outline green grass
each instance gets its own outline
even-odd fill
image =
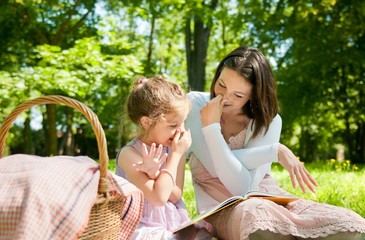
[[[308,194],[304,194],[298,186],[297,189],[293,189],[288,172],[278,164],[273,164],[272,171],[272,175],[278,182],[281,187],[291,193],[300,197],[318,202],[322,202],[351,209],[359,214],[363,217],[365,217],[365,188],[365,166],[357,166],[348,161],[340,163],[332,159],[327,161],[323,161],[318,163],[305,164],[306,167],[319,184],[319,185],[316,189],[316,194],[312,194],[308,189]],[[183,197],[190,217],[195,217],[197,214],[194,191],[190,170],[188,164],[186,166],[184,192]],[[110,160],[109,165],[109,170],[115,173],[115,160]]]
[[[319,185],[316,189],[316,194],[312,194],[308,189],[308,194],[304,194],[299,187],[293,189],[288,172],[278,164],[273,164],[272,171],[272,175],[278,182],[281,187],[291,193],[300,197],[318,202],[322,202],[351,209],[359,214],[363,217],[365,217],[365,189],[365,167],[361,167],[353,165],[348,161],[344,163],[338,163],[332,159],[325,162],[310,164],[306,164],[306,167]],[[190,217],[195,217],[197,214],[194,192],[190,171],[187,165],[185,176],[184,195],[183,195]]]

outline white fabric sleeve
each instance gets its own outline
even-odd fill
[[[281,116],[277,115],[272,121],[266,134],[263,130],[259,135],[252,139],[253,138],[246,139],[247,144],[246,144],[244,149],[234,150],[232,151],[235,157],[248,169],[254,169],[262,165],[267,163],[278,162],[278,148],[281,131],[282,123]],[[252,131],[250,135],[245,138],[252,136]]]
[[[249,139],[244,149],[232,151],[229,147],[221,133],[221,127],[219,123],[212,124],[203,128],[202,131],[209,150],[215,171],[220,180],[233,195],[242,194],[259,183],[256,183],[262,179],[257,179],[257,177],[262,177],[266,174],[261,171],[267,171],[265,165],[277,160],[277,151],[281,128],[281,119],[279,115],[277,115],[272,122],[267,133],[265,135],[261,134],[253,139]]]
[[[200,110],[209,100],[209,93],[191,91],[187,95],[192,103],[192,108],[186,119],[185,124],[185,129],[190,129],[192,141],[192,143],[187,153],[188,156],[192,152],[199,160],[210,174],[213,177],[217,177],[214,168],[213,163],[211,160],[211,155],[209,151],[202,132],[202,127],[200,115]]]
[[[214,123],[203,128],[202,131],[209,150],[211,153],[211,160],[213,163],[214,169],[218,177],[225,187],[234,195],[241,195],[245,192],[252,187],[252,184],[254,180],[249,170],[239,161],[237,159],[233,154],[229,147],[225,141],[221,132],[221,128],[219,123]]]
[[[270,163],[277,160],[277,149],[281,128],[281,119],[279,115],[274,119],[266,135],[260,135],[253,139],[247,136],[245,149],[237,150],[232,151],[225,141],[221,132],[219,123],[213,124],[202,128],[200,116],[200,110],[209,100],[209,94],[198,92],[191,92],[187,94],[192,103],[193,107],[185,123],[187,129],[190,129],[193,142],[189,150],[197,157],[212,177],[218,177],[230,192],[234,195],[241,195],[250,189],[260,181],[264,175],[270,171]]]

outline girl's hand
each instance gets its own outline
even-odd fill
[[[190,129],[186,130],[182,129],[177,129],[175,135],[173,139],[172,146],[172,151],[181,154],[181,155],[187,151],[190,146],[192,142],[190,131]]]
[[[289,172],[292,183],[293,188],[296,188],[298,182],[303,192],[306,193],[306,189],[305,185],[314,193],[315,193],[315,189],[314,188],[319,185],[318,184],[310,174],[303,164],[301,163],[289,148],[282,144],[279,144],[278,152],[279,162],[285,169]]]
[[[200,113],[202,125],[204,127],[214,123],[219,123],[220,121],[224,104],[223,96],[222,95],[218,95],[205,105],[200,111]]]
[[[160,144],[157,149],[155,142],[154,144],[153,142],[150,148],[150,152],[149,153],[146,144],[142,143],[142,148],[143,161],[133,165],[134,166],[136,166],[137,170],[140,171],[144,172],[152,179],[156,179],[160,173],[159,170],[161,166],[165,161],[168,155],[167,153],[166,153],[162,155],[163,146]]]

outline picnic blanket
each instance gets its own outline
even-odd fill
[[[21,154],[17,154],[0,159],[0,239],[38,239],[76,239],[80,236],[87,226],[91,209],[96,200],[100,173],[96,162],[88,157],[83,156],[77,157],[63,156],[43,157]],[[123,220],[120,239],[128,239],[138,224],[142,213],[143,193],[126,180],[109,172],[109,191],[111,195],[121,195],[126,196],[126,201],[121,210],[123,216],[127,216]]]

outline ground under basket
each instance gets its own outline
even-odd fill
[[[13,122],[19,114],[33,106],[41,104],[61,104],[75,109],[81,112],[91,124],[96,137],[98,147],[100,164],[100,176],[98,188],[98,195],[96,203],[92,207],[87,228],[78,239],[120,239],[122,221],[121,210],[125,201],[125,197],[118,197],[110,196],[108,190],[109,183],[108,176],[108,163],[109,159],[107,151],[107,147],[105,135],[102,127],[96,115],[92,110],[82,103],[76,100],[67,97],[56,95],[50,95],[37,98],[28,101],[21,104],[13,110],[3,122],[0,129],[0,158],[2,158],[4,153],[6,136]]]

